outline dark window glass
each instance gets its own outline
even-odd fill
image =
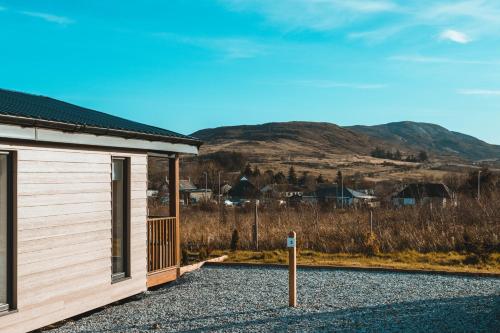
[[[12,298],[12,288],[11,284],[12,280],[12,245],[12,237],[11,233],[12,227],[11,202],[12,197],[11,174],[11,160],[8,154],[0,152],[0,311],[5,311],[10,309]]]
[[[112,268],[113,278],[117,279],[125,277],[128,275],[128,166],[127,159],[114,158],[112,161]]]

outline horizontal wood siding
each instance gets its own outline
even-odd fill
[[[16,150],[18,154],[18,231],[18,289],[17,294],[18,312],[0,317],[0,332],[26,332],[102,306],[146,290],[147,232],[146,220],[147,208],[147,156],[143,154],[120,153],[88,150],[62,149],[6,145],[0,143],[0,150]],[[131,279],[111,284],[111,156],[131,157]]]

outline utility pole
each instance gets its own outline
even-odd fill
[[[259,230],[258,211],[259,200],[256,199],[255,201],[254,214],[254,224],[253,229],[254,235],[253,233],[254,243],[254,247],[257,252],[259,249],[259,244],[258,240]]]
[[[373,234],[373,210],[370,210],[370,234]]]
[[[205,200],[209,201],[208,200],[208,173],[206,172],[204,172],[205,176]]]
[[[341,172],[341,190],[342,202],[341,206],[343,210],[344,207],[344,194],[343,175]]]
[[[477,195],[477,199],[479,202],[480,198],[480,186],[481,180],[480,176],[481,174],[481,170],[479,170],[478,173],[478,180]]]
[[[221,171],[219,171],[218,174],[218,203],[220,206],[221,196]]]

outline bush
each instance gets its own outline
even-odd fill
[[[239,235],[237,229],[235,229],[232,234],[230,246],[230,248],[232,251],[236,251],[238,248],[239,239]]]
[[[208,259],[209,255],[208,248],[206,246],[202,246],[199,251],[199,259],[200,261],[204,261]]]
[[[367,234],[364,245],[365,248],[364,253],[369,256],[374,256],[379,254],[380,250],[378,245],[378,241],[376,235],[372,232],[371,232]]]
[[[184,266],[189,264],[189,253],[186,248],[182,248],[181,253],[181,264]]]

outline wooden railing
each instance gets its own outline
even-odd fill
[[[148,234],[147,232],[148,244],[148,273],[155,273],[176,266],[176,250],[177,252],[176,243],[176,217],[161,217],[159,218],[148,218],[147,222]]]

